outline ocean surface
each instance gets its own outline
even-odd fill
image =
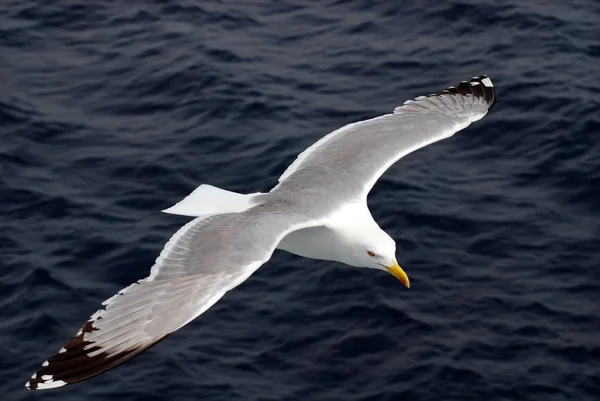
[[[599,1],[435,1],[403,2],[358,0],[152,1],[148,2],[11,0],[0,2],[0,395],[2,401],[31,400],[322,400],[363,401],[471,400],[600,401],[600,5]],[[165,242],[188,218],[160,213],[203,183],[245,193],[269,190],[298,153],[329,132],[349,123],[387,113],[407,99],[437,91],[479,74],[489,74],[497,89],[497,104],[485,118],[455,136],[409,155],[393,166],[374,187],[367,201],[377,222],[397,241],[397,258],[413,281],[410,291],[388,273],[299,258],[278,250],[271,261],[199,318],[135,360],[91,380],[43,393],[28,392],[23,386],[44,360],[53,355],[109,296],[146,275]]]

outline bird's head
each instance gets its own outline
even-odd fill
[[[408,276],[400,266],[396,260],[396,245],[393,239],[386,233],[380,229],[376,231],[374,230],[366,235],[362,236],[362,240],[354,247],[354,255],[355,259],[361,267],[373,268],[383,270],[389,272],[397,278],[408,288],[410,288],[410,282]]]

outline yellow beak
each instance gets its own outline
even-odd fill
[[[385,266],[388,272],[389,272],[397,278],[408,288],[410,288],[410,283],[409,279],[407,275],[397,262],[395,259],[392,266]]]

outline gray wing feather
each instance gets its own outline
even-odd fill
[[[490,78],[485,76],[471,78],[469,82],[463,81],[456,87],[451,87],[438,94],[423,96],[408,101],[395,109],[394,113],[347,125],[327,135],[300,154],[279,179],[279,184],[271,192],[292,191],[298,188],[320,188],[333,193],[337,184],[347,194],[352,191],[356,196],[365,197],[380,176],[396,161],[407,154],[427,145],[451,136],[471,123],[482,118],[495,103],[495,91]],[[324,180],[323,175],[327,175],[328,179]]]
[[[271,213],[256,210],[243,213],[232,213],[197,218],[184,226],[168,241],[153,267],[149,276],[131,285],[103,303],[104,308],[94,313],[74,338],[65,345],[58,353],[48,360],[26,385],[29,389],[43,389],[57,387],[83,380],[101,373],[116,366],[137,355],[206,311],[227,292],[242,282],[268,259],[283,236],[296,229],[317,225],[304,217],[282,213]]]

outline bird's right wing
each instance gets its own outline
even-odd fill
[[[26,384],[26,388],[34,390],[59,387],[92,377],[119,365],[144,351],[207,310],[227,292],[245,280],[259,267],[270,258],[279,241],[288,233],[297,229],[319,225],[303,217],[292,214],[249,211],[242,213],[232,213],[196,218],[184,226],[168,241],[147,278],[134,283],[103,303],[104,308],[93,314],[72,340],[68,342],[37,371]]]

